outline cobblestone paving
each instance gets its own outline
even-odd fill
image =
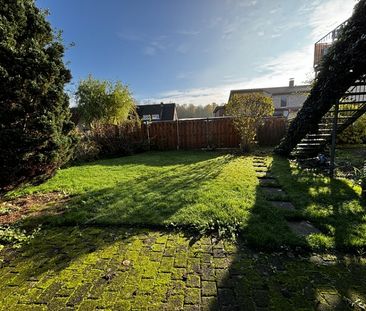
[[[365,258],[339,255],[301,255],[286,251],[275,253],[256,252],[243,245],[225,241],[217,241],[215,237],[204,237],[197,239],[178,233],[169,233],[140,229],[108,228],[79,228],[63,227],[57,229],[45,230],[33,239],[29,245],[18,251],[5,253],[0,271],[0,298],[2,310],[92,310],[96,309],[115,310],[318,310],[346,310],[354,308],[361,310],[365,301],[366,279]]]

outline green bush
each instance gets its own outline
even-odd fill
[[[80,131],[78,131],[78,133],[79,139],[74,152],[73,157],[73,162],[86,162],[95,160],[99,158],[100,151],[100,147],[89,133],[84,133]]]
[[[147,150],[148,144],[143,138],[141,131],[141,123],[137,120],[129,120],[119,125],[103,124],[95,123],[90,129],[83,132],[79,132],[80,139],[74,153],[73,161],[78,162],[91,161],[99,158],[129,155]]]
[[[350,126],[343,131],[343,132],[338,135],[338,140],[340,144],[360,144],[366,142],[366,115],[364,115],[356,121]]]
[[[36,7],[33,0],[18,0],[16,1],[1,1],[0,10],[0,136],[0,193],[10,190],[24,183],[39,183],[52,176],[59,167],[68,161],[72,153],[72,146],[74,145],[73,124],[70,120],[69,101],[64,91],[64,87],[71,79],[70,71],[63,64],[64,48],[59,35],[55,35],[43,12]]]

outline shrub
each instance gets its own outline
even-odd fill
[[[130,120],[118,125],[104,124],[96,123],[88,130],[80,132],[80,140],[75,150],[74,157],[74,162],[89,161],[104,157],[119,156],[130,155],[139,152],[147,150],[147,143],[143,138],[141,131],[141,123],[137,120]]]
[[[72,79],[70,72],[63,63],[64,48],[59,35],[55,36],[50,25],[45,18],[45,14],[36,7],[33,0],[19,0],[17,1],[2,1],[0,8],[0,141],[0,193],[7,191],[23,183],[31,182],[38,183],[52,176],[57,169],[68,160],[72,153],[74,138],[72,134],[73,124],[70,120],[69,102],[63,86]]]
[[[119,80],[115,83],[94,79],[91,75],[86,79],[80,81],[76,94],[78,106],[77,108],[82,122],[89,126],[95,122],[109,124],[119,124],[127,120],[130,115],[134,115],[136,109],[134,101],[128,87],[123,85]]]
[[[366,115],[364,115],[356,121],[350,126],[347,128],[341,133],[338,136],[339,143],[344,144],[360,144],[364,142],[366,142]]]
[[[247,94],[234,94],[230,99],[225,110],[228,115],[232,115],[235,128],[237,129],[241,137],[241,144],[243,151],[249,151],[255,140],[257,130],[264,117],[270,116],[273,114],[274,108],[273,102],[271,98],[260,93],[249,93]]]
[[[78,131],[78,135],[79,139],[74,152],[73,157],[73,162],[84,162],[91,161],[95,160],[99,158],[100,150],[100,148],[92,136],[87,133],[84,133],[80,131]]]

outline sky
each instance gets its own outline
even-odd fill
[[[73,80],[66,88],[70,93],[74,92],[80,79],[85,79],[90,73],[95,78],[114,81],[118,80],[128,85],[138,103],[174,102],[178,104],[190,104],[203,105],[215,102],[219,104],[227,102],[231,89],[271,87],[288,85],[289,78],[295,78],[295,85],[303,84],[313,78],[313,46],[316,41],[351,16],[355,0],[161,0],[36,0],[37,6],[50,11],[48,18],[53,28],[63,31],[63,40],[68,47],[65,54],[65,61],[73,76]]]

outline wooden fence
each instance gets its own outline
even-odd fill
[[[276,117],[270,117],[265,119],[264,118],[264,122],[257,130],[257,141],[260,146],[273,146],[278,145],[281,139],[285,136],[287,129],[287,122],[288,122],[286,118]]]
[[[151,148],[161,150],[186,149],[217,148],[238,148],[240,143],[240,138],[233,124],[231,117],[222,117],[218,118],[196,119],[187,119],[176,121],[166,121],[154,122],[150,124],[143,124],[141,128],[141,136],[149,141]],[[273,146],[279,143],[280,139],[286,134],[286,119],[282,118],[271,117],[265,119],[263,124],[258,130],[257,138],[259,146]]]

